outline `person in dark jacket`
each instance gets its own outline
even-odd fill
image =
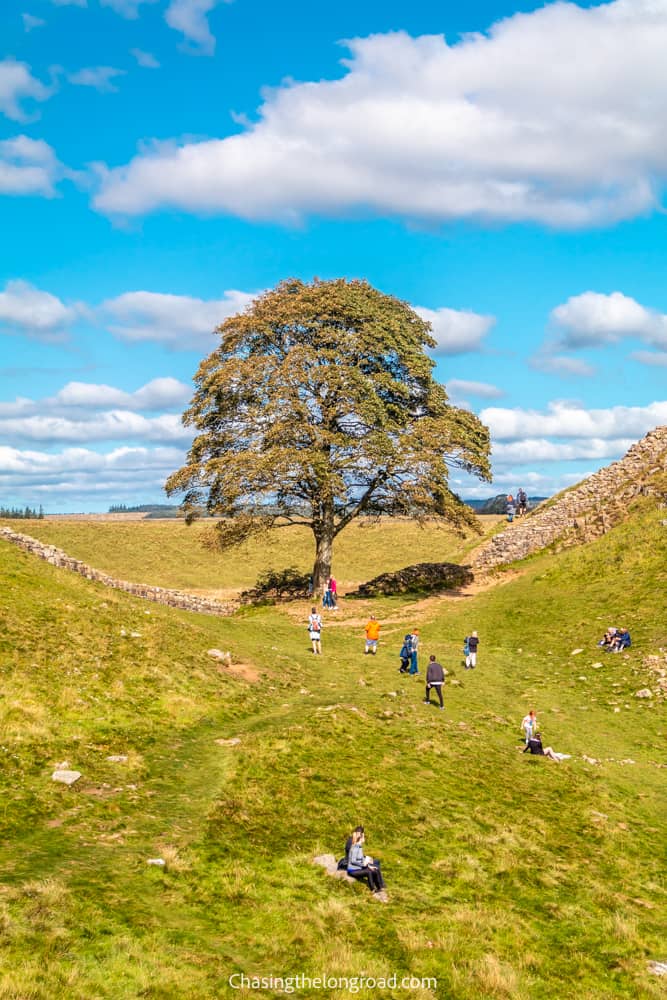
[[[436,659],[435,655],[431,654],[427,670],[425,696],[424,702],[427,704],[432,704],[430,697],[430,689],[434,688],[438,696],[440,710],[444,708],[442,693],[442,687],[445,681],[445,675],[443,667]]]
[[[540,732],[535,734],[527,740],[527,744],[523,752],[524,754],[528,752],[532,755],[545,756],[559,763],[564,758],[568,755],[557,755],[552,747],[543,748]]]
[[[477,659],[477,653],[479,642],[477,631],[473,631],[464,641],[464,649],[467,649],[465,669],[473,669],[476,667]]]

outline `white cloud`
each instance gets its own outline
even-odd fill
[[[23,106],[24,102],[29,101],[43,102],[52,96],[53,90],[31,75],[29,66],[25,63],[9,58],[0,61],[0,113],[13,120],[23,122],[31,120],[34,116],[29,114]]]
[[[565,355],[549,355],[548,350],[533,357],[530,361],[530,366],[537,370],[558,375],[589,377],[595,374],[596,370],[593,366],[581,359]]]
[[[172,377],[155,378],[135,392],[129,393],[112,386],[78,382],[71,382],[64,386],[49,403],[66,407],[80,407],[98,409],[108,406],[119,407],[134,410],[155,410],[182,406],[192,395],[192,388]]]
[[[460,311],[445,307],[434,309],[415,307],[417,314],[432,325],[432,333],[437,342],[434,353],[438,355],[453,355],[478,350],[483,339],[495,323],[495,317],[481,315],[468,311]]]
[[[190,297],[141,291],[129,292],[103,303],[100,311],[110,317],[109,329],[117,336],[127,341],[152,341],[161,343],[173,349],[188,350],[213,349],[214,344],[211,335],[216,327],[226,318],[242,310],[253,299],[254,295],[230,289],[221,300],[206,300]]]
[[[351,40],[342,79],[302,83],[288,81],[267,92],[256,122],[227,138],[181,144],[154,144],[125,166],[101,171],[96,206],[102,212],[135,215],[168,207],[199,213],[229,213],[253,220],[298,221],[309,214],[340,215],[360,212],[422,220],[532,221],[558,227],[582,227],[609,223],[655,210],[667,172],[663,111],[667,98],[667,0],[617,0],[586,8],[562,2],[511,16],[493,25],[487,34],[469,34],[449,45],[442,36],[411,37],[401,32]],[[213,0],[174,0],[167,19],[204,46],[212,44],[204,16]]]
[[[110,502],[124,500],[132,502],[167,502],[162,490],[166,477],[183,463],[185,456],[181,447],[120,447],[104,454],[87,448],[67,448],[58,453],[19,449],[0,445],[0,502],[4,504],[43,504],[47,512],[69,509],[82,510],[89,504],[106,507]]]
[[[216,41],[210,30],[207,15],[220,4],[222,0],[171,0],[165,14],[165,20],[170,27],[182,33],[187,41],[193,44],[195,51],[211,56],[215,51]]]
[[[155,3],[159,0],[100,0],[101,6],[109,7],[125,18],[132,19],[136,19],[139,15],[139,11],[142,4],[147,3]]]
[[[149,418],[134,412],[119,409],[106,411],[95,415],[83,414],[77,419],[48,414],[0,418],[0,439],[12,442],[19,440],[47,442],[68,442],[121,441],[136,439],[147,441],[174,442],[186,442],[191,440],[192,434],[184,428],[178,415],[164,414]]]
[[[52,148],[42,140],[36,140],[24,135],[20,135],[10,139],[0,140],[0,194],[13,195],[39,195],[52,198],[55,193],[55,186],[60,179],[68,173],[59,162]]]
[[[556,442],[543,438],[530,438],[519,441],[514,441],[508,444],[494,443],[492,455],[494,466],[521,465],[529,464],[538,465],[543,463],[586,460],[613,460],[624,454],[636,439],[631,437],[606,439],[600,438],[578,439],[573,443]]]
[[[451,396],[470,395],[486,399],[490,399],[499,398],[505,395],[504,391],[498,387],[488,383],[456,379],[450,379],[446,384],[446,389]]]
[[[140,67],[147,68],[156,69],[160,67],[160,64],[156,57],[150,53],[137,48],[134,48],[130,50]]]
[[[74,73],[68,75],[69,82],[74,85],[90,87],[95,89],[103,93],[110,93],[117,92],[118,89],[113,82],[115,78],[124,75],[126,71],[115,68],[106,66],[97,66],[84,68]]]
[[[24,28],[27,34],[34,29],[45,25],[46,23],[44,19],[37,17],[26,12],[23,12],[21,16]]]
[[[551,314],[552,321],[561,333],[561,343],[568,347],[576,348],[614,343],[626,337],[636,337],[653,346],[667,349],[667,316],[640,304],[636,300],[617,291],[607,295],[591,291],[567,299],[568,301],[554,309]]]
[[[631,357],[639,362],[650,366],[667,367],[667,351],[639,351],[631,353]]]
[[[64,330],[86,311],[82,304],[66,305],[58,297],[36,288],[27,282],[20,280],[9,281],[0,295],[0,325],[13,332],[19,332],[42,339],[49,339]]]
[[[74,6],[83,8],[87,7],[87,0],[50,0],[56,6]]]
[[[619,439],[636,440],[657,426],[667,423],[667,401],[658,401],[645,406],[617,406],[604,409],[586,409],[579,404],[568,401],[556,401],[548,404],[546,412],[516,408],[486,408],[481,411],[480,418],[490,429],[493,441],[523,441],[530,437],[553,437],[569,439]]]

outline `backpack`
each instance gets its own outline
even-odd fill
[[[466,636],[464,639],[463,652],[464,655],[467,656],[470,654],[469,639],[470,638]]]

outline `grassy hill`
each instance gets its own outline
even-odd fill
[[[667,960],[666,945],[664,701],[634,698],[650,682],[643,657],[667,645],[664,616],[667,534],[654,500],[639,500],[627,521],[587,546],[533,556],[491,588],[461,597],[350,601],[325,621],[322,658],[309,655],[303,607],[247,609],[230,619],[207,618],[145,603],[57,570],[1,543],[0,707],[2,780],[0,922],[3,929],[0,996],[35,1000],[276,996],[280,989],[234,991],[227,980],[235,972],[250,976],[437,977],[437,987],[358,991],[358,996],[477,1000],[481,998],[664,998],[665,982],[647,971],[649,960]],[[185,587],[195,544],[179,525],[114,525],[74,546],[72,532],[88,526],[40,523],[40,536],[120,576]],[[419,558],[449,558],[462,544],[428,532],[418,557],[406,526],[387,525],[351,536],[340,577],[363,579]],[[311,859],[324,850],[339,855],[347,831],[361,821],[367,827],[369,851],[383,858],[390,905],[376,904],[365,889],[330,879]],[[403,632],[417,624],[422,634],[422,662],[432,650],[449,671],[445,713],[424,705],[422,680],[398,676],[398,650]],[[574,756],[562,765],[522,755],[517,738],[519,719],[534,706],[547,743]],[[594,642],[611,623],[629,625],[635,645],[627,656],[601,655]],[[287,554],[256,551],[249,565],[214,570],[228,587]],[[218,668],[206,649],[232,649],[235,659],[260,673],[257,683]],[[384,623],[378,657],[363,657],[363,621],[372,610]],[[478,669],[461,669],[461,638],[474,627],[481,637]],[[50,771],[65,760],[84,775],[71,789],[52,784]],[[287,561],[306,565],[309,550],[294,536]],[[344,989],[304,989],[297,996],[341,997]],[[211,585],[214,564],[204,552],[198,573]],[[164,871],[145,864],[153,856],[169,861]],[[128,755],[124,765],[107,761],[112,754]]]
[[[201,545],[201,535],[208,527],[200,522],[188,527],[183,522],[45,521],[35,520],[23,522],[0,522],[48,543],[62,547],[68,554],[116,577],[171,588],[218,593],[227,596],[252,586],[260,572],[271,566],[281,568],[292,565],[302,572],[311,571],[314,554],[312,535],[307,529],[293,526],[276,529],[263,537],[225,554],[210,552]],[[434,526],[424,529],[409,520],[395,519],[376,523],[361,520],[350,525],[336,540],[334,571],[343,589],[352,589],[376,575],[422,561],[464,561],[467,553],[481,540],[477,534],[469,530],[462,536],[451,530]],[[498,522],[498,517],[482,518],[483,527],[488,530]]]

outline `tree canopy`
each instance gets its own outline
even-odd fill
[[[315,535],[314,585],[317,589],[330,575],[333,539],[355,516],[384,514],[443,519],[458,526],[475,522],[474,514],[448,489],[449,470],[454,466],[489,481],[489,432],[474,414],[449,404],[445,388],[431,375],[434,364],[425,349],[436,346],[428,325],[406,302],[382,293],[363,280],[302,281],[290,278],[254,300],[244,311],[225,320],[218,329],[220,344],[200,365],[195,378],[196,392],[182,420],[197,431],[185,466],[168,478],[167,493],[184,492],[183,507],[188,521],[203,511],[221,518],[215,526],[215,544],[224,548],[277,524],[306,523]]]

